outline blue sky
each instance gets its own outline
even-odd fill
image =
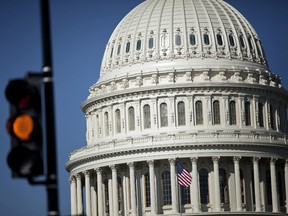
[[[50,0],[53,50],[56,123],[58,162],[59,192],[61,215],[70,215],[70,196],[69,177],[64,167],[71,152],[86,145],[85,138],[86,125],[84,116],[79,105],[88,97],[88,88],[97,81],[104,48],[113,30],[123,17],[143,0]],[[41,71],[42,61],[39,10],[39,0],[0,0],[0,120],[0,170],[1,174],[0,185],[0,214],[4,216],[12,216],[25,215],[34,216],[46,215],[47,206],[46,191],[43,186],[32,187],[24,179],[11,179],[11,174],[6,162],[6,158],[10,148],[10,139],[5,129],[6,121],[9,115],[9,106],[4,96],[4,91],[9,79],[22,77],[28,71]],[[271,70],[282,78],[283,86],[288,89],[288,79],[287,75],[288,69],[287,59],[288,45],[288,30],[287,26],[288,18],[288,0],[258,0],[254,1],[246,0],[225,0],[236,7],[250,22],[258,33],[262,41]]]

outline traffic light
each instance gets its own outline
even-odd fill
[[[32,178],[38,176],[43,175],[43,166],[42,147],[43,140],[42,136],[41,111],[41,79],[32,77],[22,79],[15,79],[10,81],[7,86],[5,92],[6,97],[10,104],[10,117],[7,122],[7,130],[11,137],[11,150],[8,155],[7,161],[10,168],[11,168],[13,177],[17,177]]]

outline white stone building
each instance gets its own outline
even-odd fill
[[[269,69],[259,37],[247,20],[234,8],[222,0],[146,0],[130,12],[119,24],[114,31],[107,45],[102,64],[99,81],[90,88],[90,95],[82,105],[87,121],[87,146],[73,152],[65,168],[70,174],[72,215],[102,216],[108,215],[199,215],[283,215],[288,213],[288,166],[287,111],[288,94],[281,86],[281,79]],[[176,157],[192,173],[192,184],[188,189],[182,188],[180,193],[177,181]]]

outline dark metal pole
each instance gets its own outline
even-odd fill
[[[45,104],[45,111],[46,133],[46,143],[47,177],[47,182],[46,189],[47,187],[48,209],[48,216],[52,215],[56,216],[60,215],[59,211],[58,202],[58,190],[57,167],[56,140],[55,125],[54,100],[53,83],[52,62],[51,41],[50,28],[49,5],[49,0],[41,0],[41,7],[42,25],[41,23],[42,31],[42,36],[43,58],[43,80],[44,84]]]

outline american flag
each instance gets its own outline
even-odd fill
[[[177,175],[178,177],[178,182],[181,186],[188,187],[189,187],[192,182],[192,178],[190,174],[183,166],[179,161],[177,161],[178,171]]]

